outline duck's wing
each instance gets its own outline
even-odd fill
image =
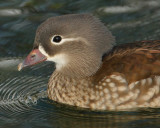
[[[104,77],[105,76],[109,76],[115,74],[121,74],[122,77],[123,75],[128,83],[128,84],[144,79],[154,76],[160,76],[160,40],[157,40],[153,41],[141,41],[133,43],[125,44],[117,46],[114,47],[111,52],[110,52],[103,57],[103,63],[101,67],[97,73],[93,76],[95,81],[96,82],[101,81]]]

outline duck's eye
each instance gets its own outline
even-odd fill
[[[54,36],[52,40],[52,42],[58,43],[62,40],[61,36]]]

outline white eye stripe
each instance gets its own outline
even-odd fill
[[[62,39],[59,43],[58,41],[58,43],[53,41],[54,36],[55,37],[54,35],[51,39],[51,43],[55,45],[60,45],[66,42],[77,41],[78,40],[82,40],[82,38],[76,37],[78,38],[63,38],[61,35]],[[83,39],[83,40],[84,40],[85,39]]]

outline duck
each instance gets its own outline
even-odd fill
[[[49,79],[47,92],[48,98],[56,102],[69,105],[92,110],[126,110],[142,108],[156,108],[160,107],[160,40],[150,40],[138,41],[131,43],[121,44],[117,45],[115,38],[105,25],[96,17],[91,14],[69,14],[65,15],[52,17],[43,22],[37,29],[32,50],[22,63],[18,64],[18,70],[31,66],[44,61],[50,61],[54,62],[56,68]]]

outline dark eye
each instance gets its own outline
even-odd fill
[[[57,36],[53,37],[53,42],[59,43],[62,39],[61,36]]]

